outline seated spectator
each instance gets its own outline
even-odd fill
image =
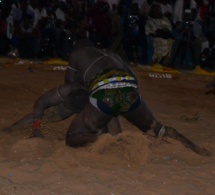
[[[152,59],[153,63],[159,63],[163,64],[167,58],[170,54],[172,43],[172,26],[168,18],[164,16],[163,17],[162,11],[160,5],[156,4],[155,4],[153,5],[152,5],[149,17],[146,23],[145,30],[146,28],[146,35],[147,35],[152,38],[153,46],[154,51]]]

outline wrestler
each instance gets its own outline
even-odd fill
[[[35,104],[33,113],[28,115],[13,125],[12,127],[18,126],[21,127],[26,121],[30,121],[28,124],[33,122],[32,129],[32,137],[36,137],[41,136],[40,127],[41,119],[47,119],[51,121],[60,120],[66,118],[76,112],[79,112],[71,124],[67,132],[66,139],[66,144],[72,147],[81,146],[96,140],[100,132],[106,132],[107,124],[114,120],[120,115],[124,117],[143,132],[147,132],[151,128],[160,141],[164,135],[180,141],[184,145],[200,155],[210,155],[211,153],[205,149],[198,146],[176,131],[174,128],[163,125],[156,119],[139,94],[137,80],[134,74],[127,64],[117,55],[111,51],[100,50],[89,45],[86,48],[85,42],[79,41],[76,45],[74,50],[70,57],[68,68],[65,75],[65,84],[48,92],[40,97]],[[87,100],[85,104],[79,108],[74,109],[73,105],[79,105],[73,101],[76,93],[71,92],[75,90],[85,89],[86,87],[88,89]],[[84,98],[81,103],[85,102],[84,94],[81,98],[77,98],[77,100]],[[119,130],[111,134],[121,133],[119,124]],[[71,107],[68,109],[68,104]]]
[[[127,64],[116,54],[109,50],[101,50],[94,47],[86,47],[81,49],[81,47],[70,54],[69,65],[65,75],[65,83],[78,82],[88,88],[89,94],[89,101],[82,110],[78,113],[68,129],[66,137],[66,143],[68,146],[75,147],[82,146],[88,143],[95,142],[98,137],[98,130],[105,127],[112,118],[121,115],[131,123],[137,127],[143,132],[146,132],[152,129],[156,136],[160,139],[164,136],[179,140],[184,145],[200,155],[210,155],[210,152],[205,149],[200,147],[193,143],[174,129],[174,128],[163,125],[157,120],[140,95],[138,91],[138,82],[134,74]]]
[[[79,112],[83,109],[89,98],[88,91],[82,86],[76,83],[72,84],[64,84],[58,87],[52,89],[47,92],[38,98],[34,105],[33,113],[32,112],[8,127],[1,129],[2,132],[11,132],[15,130],[19,130],[27,128],[32,127],[32,131],[29,137],[44,137],[41,132],[41,123],[48,123],[60,121],[65,119]],[[118,118],[114,118],[109,124],[98,132],[99,134],[108,132],[113,135],[114,135],[122,131],[121,123]],[[108,130],[110,126],[113,128]]]
[[[88,91],[82,87],[81,89],[79,84],[69,84],[65,85],[62,85],[58,87],[52,89],[47,92],[38,98],[34,105],[34,110],[32,112],[13,124],[9,126],[2,129],[1,131],[10,132],[16,130],[27,128],[32,125],[32,132],[31,136],[41,136],[41,133],[39,129],[41,122],[45,123],[46,122],[54,122],[59,121],[65,119],[74,114],[80,111],[84,106],[88,100]]]

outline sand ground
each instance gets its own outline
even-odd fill
[[[15,194],[26,195],[133,195],[215,195],[215,159],[214,155],[215,147],[215,98],[213,94],[205,95],[205,86],[212,78],[208,76],[194,74],[187,72],[176,75],[171,79],[167,78],[155,78],[149,77],[149,72],[138,67],[134,69],[139,81],[139,91],[157,118],[165,124],[172,126],[199,145],[206,148],[212,152],[212,157],[199,156],[172,139],[166,139],[158,145],[155,144],[156,140],[150,131],[146,136],[122,118],[123,132],[115,137],[105,134],[101,135],[97,142],[81,148],[74,149],[65,145],[64,138],[68,127],[73,117],[61,122],[43,125],[43,132],[45,139],[38,138],[28,139],[30,129],[15,131],[9,134],[0,133],[0,195],[11,195]],[[0,62],[0,129],[13,123],[32,111],[35,100],[48,90],[62,83],[64,78],[64,71],[57,71],[47,70],[31,63],[16,63],[12,60],[8,63]]]

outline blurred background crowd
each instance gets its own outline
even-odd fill
[[[74,42],[78,39],[84,37],[89,39],[99,48],[109,48],[116,52],[132,66],[136,64],[143,65],[148,65],[159,64],[176,68],[188,69],[192,69],[199,64],[202,68],[214,70],[215,68],[215,0],[110,0],[0,0],[0,56],[14,56],[18,55],[22,58],[37,59],[51,58],[55,57],[67,60],[70,52],[72,51]]]

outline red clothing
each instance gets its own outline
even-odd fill
[[[205,20],[206,16],[211,10],[215,3],[215,0],[209,0],[209,3],[208,4],[204,4],[204,1],[200,0],[196,0],[198,5],[199,5],[200,8],[199,9],[200,16],[203,21]]]

